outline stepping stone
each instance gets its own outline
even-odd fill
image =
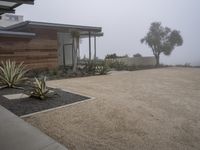
[[[53,90],[49,90],[49,93],[54,93],[54,91]]]
[[[20,94],[16,94],[4,95],[2,96],[10,100],[20,99],[24,99],[29,97],[29,96],[23,93],[18,93]]]

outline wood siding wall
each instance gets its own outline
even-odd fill
[[[0,37],[0,61],[4,61],[9,59],[17,62],[21,62],[23,61],[29,68],[33,69],[50,68],[54,68],[58,66],[58,62],[57,41],[57,33],[53,31],[43,30],[45,29],[42,29],[38,30],[31,31],[35,33],[36,33],[37,36],[35,38],[29,39],[16,38]]]

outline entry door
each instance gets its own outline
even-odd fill
[[[63,57],[64,55],[63,61],[65,66],[72,66],[73,64],[73,48],[72,44],[65,44],[63,48]]]

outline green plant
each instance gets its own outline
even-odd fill
[[[109,67],[118,71],[127,70],[127,65],[124,65],[126,64],[121,61],[115,60],[114,61],[110,61],[110,63],[108,60],[108,65]]]
[[[139,53],[137,53],[132,56],[134,57],[141,57],[143,56]]]
[[[94,61],[88,62],[90,61],[86,62],[84,70],[85,70],[87,74],[95,75],[93,74],[95,74],[95,70],[97,65]]]
[[[106,62],[103,62],[103,63],[96,66],[95,71],[97,73],[101,75],[105,75],[110,71],[109,67]]]
[[[12,88],[16,87],[17,85],[26,79],[24,76],[27,72],[29,70],[25,69],[25,66],[22,61],[20,64],[16,64],[16,62],[15,61],[11,61],[9,60],[4,63],[3,61],[1,62],[0,71],[0,83],[4,85],[5,87]]]
[[[145,43],[146,44],[151,48],[154,55],[156,59],[156,66],[160,67],[159,66],[160,62],[160,56],[163,52],[163,54],[169,56],[176,47],[181,46],[182,46],[183,42],[183,39],[179,31],[175,30],[173,30],[167,27],[163,27],[161,23],[159,22],[153,22],[150,27],[149,30],[149,31],[146,36],[142,39],[141,38],[141,43]]]
[[[48,74],[51,76],[57,76],[59,73],[59,69],[58,68],[54,68],[50,70],[49,69]]]
[[[41,79],[35,78],[35,84],[33,88],[33,91],[30,93],[32,97],[33,97],[43,100],[49,97],[48,96],[48,95],[50,91],[49,90],[46,85],[46,77],[44,77]]]

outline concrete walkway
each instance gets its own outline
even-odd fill
[[[4,107],[0,106],[0,150],[67,150],[65,147],[60,144],[37,129],[33,127],[24,121],[7,110]]]

